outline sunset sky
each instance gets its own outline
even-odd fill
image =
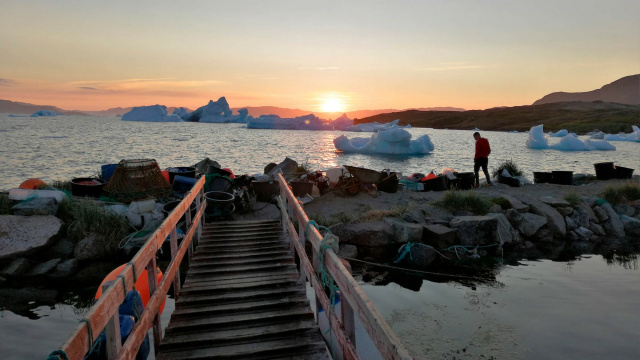
[[[266,0],[244,1],[59,0],[0,0],[0,99],[58,106],[64,109],[91,110],[157,104],[197,108],[224,95],[232,107],[269,105],[317,111],[450,106],[472,109],[529,104],[552,91],[589,91],[628,75],[640,73],[640,1],[634,0],[544,0],[528,1],[512,0],[460,1],[452,0],[380,1],[374,0],[272,1]]]

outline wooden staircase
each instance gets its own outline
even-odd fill
[[[187,276],[159,349],[157,359],[304,359],[317,360],[330,358],[306,296],[306,286],[301,281],[287,241],[283,235],[280,221],[243,221],[239,222],[218,222],[206,225],[188,270]]]

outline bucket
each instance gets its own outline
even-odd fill
[[[168,203],[163,206],[162,210],[165,220],[169,215],[181,202],[182,201],[173,201]],[[189,207],[189,211],[191,212],[192,220],[196,214],[196,205],[193,201]],[[185,221],[185,216],[183,215],[178,222]]]
[[[255,181],[251,182],[250,187],[255,191],[257,196],[257,200],[263,202],[271,202],[274,195],[280,195],[280,190],[278,181],[270,180],[271,181],[257,182]]]
[[[71,188],[73,196],[86,197],[84,196],[97,198],[101,195],[105,182],[99,179],[93,178],[75,178],[71,180]]]
[[[112,176],[118,164],[108,164],[106,165],[102,165],[101,168],[101,175],[102,179],[107,183]]]
[[[615,175],[615,170],[614,163],[612,162],[604,162],[602,163],[598,163],[594,164],[597,179],[600,180],[608,180],[614,177]]]
[[[297,197],[302,197],[308,194],[311,194],[313,187],[313,182],[292,181],[288,184],[291,186],[293,194]]]
[[[475,182],[475,174],[472,172],[463,172],[457,174],[457,188],[460,190],[468,190],[472,188]]]
[[[552,184],[569,185],[573,185],[573,171],[552,171]]]
[[[231,192],[231,189],[233,185],[233,182],[229,179],[225,177],[219,176],[214,176],[206,186],[207,186],[205,190],[206,191],[212,191]]]
[[[619,179],[631,179],[634,171],[634,169],[624,167],[616,166],[615,167],[615,177]]]
[[[224,213],[230,209],[233,205],[233,202],[235,198],[234,194],[224,192],[216,191],[211,191],[204,194],[205,198],[207,202],[206,212],[209,214],[219,214]]]
[[[172,190],[179,193],[184,194],[190,191],[197,182],[197,179],[180,175],[176,175],[173,179],[172,186]]]
[[[378,190],[381,191],[389,193],[396,193],[398,190],[399,181],[398,176],[394,173],[392,173],[392,174],[381,181],[377,184]]]
[[[447,190],[447,183],[445,179],[445,176],[441,175],[438,175],[438,176],[432,179],[422,182],[424,185],[424,191],[442,191]]]
[[[169,181],[172,185],[173,183],[174,178],[177,174],[184,177],[195,178],[195,174],[196,170],[194,167],[172,167],[167,169],[169,176]]]
[[[533,172],[534,178],[534,183],[536,184],[547,183],[551,183],[552,179],[552,173],[550,172]]]

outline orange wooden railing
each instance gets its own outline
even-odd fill
[[[194,242],[200,234],[206,206],[203,189],[206,178],[202,177],[139,251],[127,265],[118,278],[105,289],[101,297],[92,307],[86,316],[59,350],[64,351],[70,360],[80,360],[89,350],[102,331],[105,330],[107,341],[107,353],[109,359],[133,359],[146,335],[148,329],[153,325],[154,348],[156,353],[162,338],[162,330],[159,311],[161,305],[165,300],[169,287],[174,284],[174,296],[178,299],[180,288],[179,267],[186,253],[190,259],[193,252]],[[136,276],[142,273],[145,268],[149,274],[156,274],[156,254],[166,239],[168,235],[170,239],[171,251],[171,261],[159,283],[155,276],[148,275],[150,299],[125,343],[121,344],[118,319],[118,309],[128,291],[132,289],[136,281]],[[177,242],[176,223],[185,215],[188,232],[178,248]],[[192,222],[189,208],[195,198],[197,213]]]
[[[383,359],[413,359],[394,334],[342,262],[331,248],[323,249],[324,253],[324,265],[339,288],[341,293],[342,318],[340,320],[334,311],[326,311],[332,331],[336,337],[345,359],[359,359],[356,350],[354,316],[357,316],[380,353]],[[302,281],[309,281],[315,291],[316,313],[320,306],[324,309],[330,309],[329,299],[316,275],[319,265],[322,236],[315,227],[307,227],[309,220],[307,216],[281,174],[277,174],[280,188],[279,205],[281,211],[283,228],[289,234],[291,242],[300,260],[300,272]],[[313,253],[313,264],[306,255],[305,248],[305,241],[311,242]],[[293,221],[297,221],[298,227],[296,231]]]

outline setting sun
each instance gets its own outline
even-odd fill
[[[321,106],[322,111],[325,112],[336,112],[343,111],[344,107],[344,105],[340,99],[334,98],[327,98]]]

